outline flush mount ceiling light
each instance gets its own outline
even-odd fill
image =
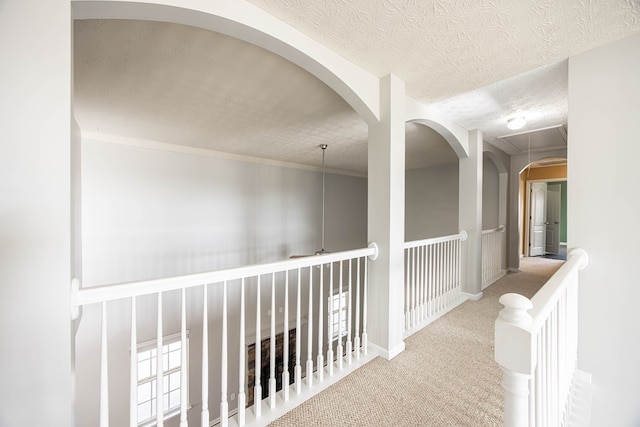
[[[512,130],[516,130],[520,129],[525,126],[526,122],[525,118],[521,116],[517,117],[515,117],[508,120],[507,123],[507,127]]]

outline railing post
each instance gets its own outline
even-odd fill
[[[535,342],[529,328],[532,323],[532,317],[526,312],[533,307],[531,301],[522,295],[510,293],[502,296],[499,301],[504,307],[500,312],[495,325],[495,360],[502,368],[504,373],[503,384],[505,392],[504,427],[525,427],[529,425],[529,380],[531,379],[536,362],[536,353]]]

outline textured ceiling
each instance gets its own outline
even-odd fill
[[[637,1],[631,0],[386,0],[379,1],[360,0],[248,0],[295,27],[355,63],[379,76],[394,73],[404,81],[410,96],[424,102],[433,102],[476,89],[542,66],[558,62],[580,52],[624,37],[640,30],[640,9]]]
[[[320,165],[319,144],[328,144],[327,168],[366,174],[367,127],[350,106],[322,82],[288,61],[253,45],[209,31],[168,23],[112,20],[75,22],[75,115],[83,131],[156,141],[309,165]],[[525,131],[567,124],[567,57],[596,46],[640,32],[640,8],[637,0],[571,1],[370,1],[250,0],[254,4],[285,21],[355,63],[377,75],[394,73],[406,82],[407,93],[467,129],[480,129],[487,141],[513,155],[519,151],[499,137],[506,135],[506,119],[515,115],[525,115],[528,121]],[[407,169],[457,161],[453,152],[435,132],[415,124],[407,124]]]

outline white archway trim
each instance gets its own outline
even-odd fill
[[[368,123],[379,122],[380,112],[379,79],[374,75],[359,67],[294,28],[257,7],[243,0],[140,0],[133,2],[122,0],[71,0],[74,19],[120,19],[149,20],[188,25],[221,33],[256,45],[272,52],[299,66],[318,78],[339,94]]]
[[[498,171],[499,174],[508,173],[508,171],[506,167],[502,161],[497,154],[491,151],[483,151],[483,156],[484,154],[485,158],[490,159],[496,167]]]
[[[448,119],[442,116],[429,111],[428,107],[412,98],[407,96],[405,103],[405,121],[419,123],[427,126],[435,130],[445,138],[459,158],[467,158],[469,155],[469,131],[460,126]]]

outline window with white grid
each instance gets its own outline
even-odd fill
[[[139,344],[137,357],[138,362],[137,371],[138,378],[137,409],[137,420],[139,426],[145,426],[154,425],[156,420],[157,398],[157,345],[155,340]],[[180,334],[176,334],[164,338],[161,357],[163,370],[163,404],[165,420],[179,413],[181,398],[181,388],[182,346]]]
[[[348,291],[335,293],[333,296],[328,297],[329,317],[328,321],[331,326],[332,334],[332,340],[336,341],[339,337],[343,337],[348,334],[347,327],[347,299]]]

